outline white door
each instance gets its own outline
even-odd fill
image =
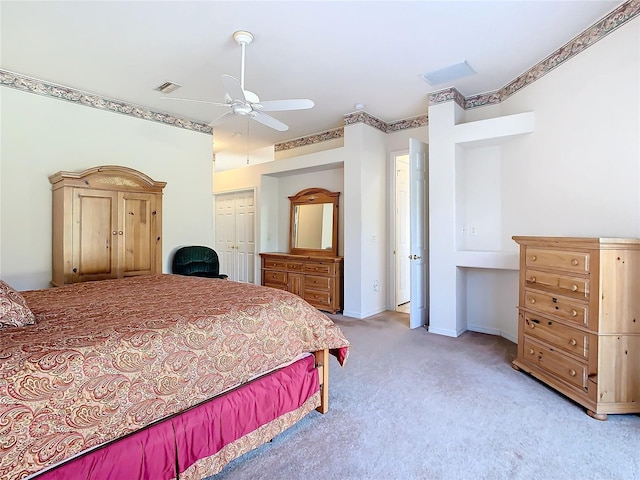
[[[410,159],[409,181],[410,185],[410,257],[411,261],[410,288],[411,292],[410,305],[410,328],[416,328],[428,324],[429,299],[428,264],[428,211],[428,146],[424,143],[414,139],[410,139],[409,155]]]
[[[220,264],[220,273],[228,275],[230,279],[235,280],[234,275],[231,270],[233,265],[235,219],[234,194],[225,194],[223,195],[216,195],[215,200],[215,249],[218,255]]]
[[[237,194],[235,205],[235,259],[234,271],[237,272],[237,276],[234,280],[245,283],[255,283],[255,235],[254,231],[255,213],[254,197],[253,192],[244,192],[244,194]]]
[[[410,301],[410,262],[409,258],[410,252],[410,215],[409,208],[410,204],[409,171],[409,155],[402,155],[395,158],[396,180],[396,200],[395,204],[396,208],[396,226],[395,231],[396,239],[395,243],[396,263],[396,294],[395,298],[396,306],[404,304]]]
[[[255,198],[253,190],[215,195],[215,247],[220,260],[220,272],[228,275],[230,280],[248,283],[255,283]]]

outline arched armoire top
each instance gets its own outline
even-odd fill
[[[49,180],[54,190],[66,186],[74,186],[87,188],[111,190],[115,187],[119,190],[126,190],[131,191],[161,193],[167,182],[155,181],[145,174],[134,169],[127,167],[112,165],[107,165],[90,168],[80,172],[74,172],[60,171],[50,176]]]

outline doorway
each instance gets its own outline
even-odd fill
[[[215,194],[215,249],[219,255],[220,271],[228,275],[230,280],[246,283],[256,283],[255,268],[256,261],[255,250],[255,191],[252,190]]]
[[[409,328],[428,327],[429,305],[429,241],[428,170],[429,166],[428,155],[428,145],[413,138],[409,140],[409,151],[392,152],[390,162],[390,207],[389,211],[390,243],[393,247],[389,263],[391,272],[389,296],[391,310],[409,313]]]
[[[396,154],[394,159],[395,179],[395,239],[394,243],[395,261],[395,293],[394,310],[409,314],[410,300],[410,220],[409,171],[409,153]]]

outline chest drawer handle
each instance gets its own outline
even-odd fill
[[[528,351],[529,354],[533,355],[535,353],[533,349],[529,348]]]
[[[571,261],[571,265],[576,266],[580,263],[579,262],[577,259],[572,259]]]
[[[531,304],[535,304],[536,302],[535,298],[531,298],[530,301]]]
[[[532,283],[536,283],[536,278],[537,277],[533,276],[530,278],[530,282]]]
[[[569,340],[569,344],[572,346],[576,346],[577,344],[577,343],[576,339],[572,338]]]
[[[578,313],[575,309],[572,309],[571,312],[572,317],[576,317]]]
[[[536,261],[537,260],[537,256],[536,255],[532,255],[531,258],[532,261]]]
[[[576,376],[576,371],[574,369],[570,369],[569,372],[570,375],[572,376]]]
[[[533,322],[529,324],[529,325],[531,329],[535,328],[535,324]]]
[[[578,290],[578,286],[575,284],[573,284],[571,288],[572,291],[574,292]]]

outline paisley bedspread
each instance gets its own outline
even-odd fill
[[[297,357],[302,353],[329,348],[342,364],[347,358],[349,343],[332,321],[295,295],[275,289],[223,280],[165,274],[76,284],[51,289],[21,292],[36,317],[36,325],[0,330],[0,479],[19,479],[89,448],[133,432],[155,421],[186,409]]]

